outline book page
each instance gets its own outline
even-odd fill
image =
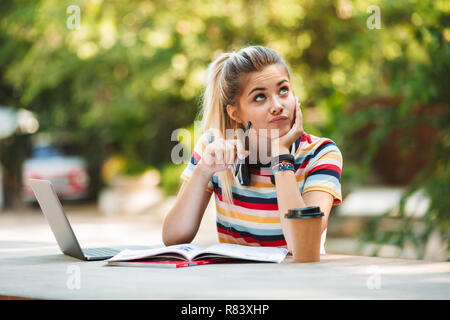
[[[176,258],[178,254],[180,259],[192,260],[194,256],[200,253],[204,248],[198,245],[189,243],[190,244],[182,244],[164,247],[160,248],[140,250],[131,250],[127,249],[122,251],[113,257],[106,261],[125,261],[134,260],[153,257],[158,256],[165,254],[171,254],[169,256],[172,258]]]
[[[230,257],[240,259],[257,261],[270,262],[274,262],[279,263],[283,261],[288,252],[287,249],[274,247],[258,247],[239,245],[224,243],[220,243],[208,247],[195,257],[195,259],[200,259],[206,257],[212,257],[211,254],[226,257]]]

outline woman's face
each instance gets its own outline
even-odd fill
[[[252,124],[251,128],[255,130],[258,138],[263,138],[272,139],[285,134],[289,131],[293,124],[295,119],[295,114],[296,98],[293,93],[290,84],[288,75],[283,66],[277,64],[266,66],[262,71],[249,73],[242,81],[243,84],[242,93],[238,100],[240,108],[231,107],[235,110],[231,114],[236,116],[242,123],[246,129],[249,120]],[[279,117],[283,118],[278,121],[272,121]],[[278,129],[278,132],[270,130],[271,129]],[[267,129],[266,131],[260,129]]]

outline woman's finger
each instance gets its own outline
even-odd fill
[[[237,155],[238,159],[243,160],[245,157],[244,148],[242,142],[240,140],[236,139],[235,142],[237,153]]]
[[[224,148],[221,142],[218,141],[215,146],[214,150],[215,154],[215,163],[218,164],[224,164]]]
[[[224,154],[224,162],[227,165],[233,164],[232,163],[234,159],[234,150],[235,148],[233,144],[228,141],[224,144],[225,149]]]
[[[297,119],[298,130],[300,131],[300,134],[303,134],[303,128],[302,117],[301,108],[301,104],[302,103],[298,102],[297,113],[296,117]]]
[[[298,138],[303,130],[302,127],[301,113],[300,108],[300,104],[297,99],[296,107],[295,105],[294,123],[288,132],[288,133],[283,136],[282,139],[286,144],[287,145],[289,145]]]
[[[216,146],[213,144],[209,145],[205,151],[204,160],[207,165],[212,166],[216,163],[216,157],[217,153],[216,152]]]

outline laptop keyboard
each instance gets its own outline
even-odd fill
[[[109,256],[113,256],[119,253],[121,251],[116,249],[110,248],[87,248],[89,249],[84,249],[82,250],[85,255],[88,256],[98,257]]]

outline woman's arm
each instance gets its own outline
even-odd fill
[[[322,222],[322,231],[326,228],[328,216],[330,212],[333,202],[333,196],[327,192],[317,191],[311,191],[307,192],[302,196],[299,189],[294,172],[290,170],[285,171],[276,171],[275,178],[278,205],[280,216],[280,220],[284,236],[286,240],[288,250],[291,251],[291,236],[287,227],[287,222],[284,216],[290,208],[302,208],[310,206],[319,206],[324,215]],[[295,117],[294,123],[290,131],[280,139],[272,141],[271,151],[272,157],[282,154],[289,154],[289,148],[295,140],[303,134],[302,115],[300,108],[300,103],[297,101]]]
[[[319,206],[321,210],[324,214],[322,221],[322,233],[327,227],[328,218],[332,208],[334,199],[331,194],[323,191],[314,190],[305,192],[302,196],[306,206]]]
[[[175,205],[169,212],[164,221],[162,233],[162,238],[165,245],[171,245],[191,242],[194,238],[199,228],[205,210],[211,198],[211,193],[205,190],[212,176],[201,169],[201,162],[194,169],[192,175],[188,181],[184,181],[179,191]]]
[[[291,236],[288,229],[287,225],[287,221],[284,216],[288,211],[288,209],[295,208],[301,208],[306,207],[305,202],[300,193],[296,180],[294,172],[290,170],[284,171],[279,171],[274,174],[277,197],[278,208],[280,216],[281,225],[285,239],[287,243],[287,247],[288,251],[291,251]],[[288,150],[281,149],[279,153],[281,154],[285,153],[285,154],[289,153]]]
[[[237,161],[237,158],[244,159],[248,156],[248,151],[244,150],[241,142],[238,139],[230,140],[217,139],[212,143],[208,144],[203,153],[203,155],[195,167],[191,176],[188,182],[184,182],[180,190],[175,204],[165,219],[162,234],[164,244],[168,245],[184,243],[188,243],[193,240],[198,230],[205,210],[209,202],[211,195],[206,189],[209,181],[215,173],[225,170]]]
[[[322,232],[326,227],[329,214],[330,213],[333,201],[333,196],[327,192],[317,191],[311,191],[307,192],[302,196],[300,193],[296,179],[293,171],[288,170],[286,171],[279,171],[275,173],[275,179],[278,205],[280,216],[280,220],[284,236],[286,240],[288,250],[291,251],[291,236],[287,227],[287,220],[283,217],[288,211],[288,209],[295,208],[301,208],[311,206],[319,206],[324,215],[322,222]]]

